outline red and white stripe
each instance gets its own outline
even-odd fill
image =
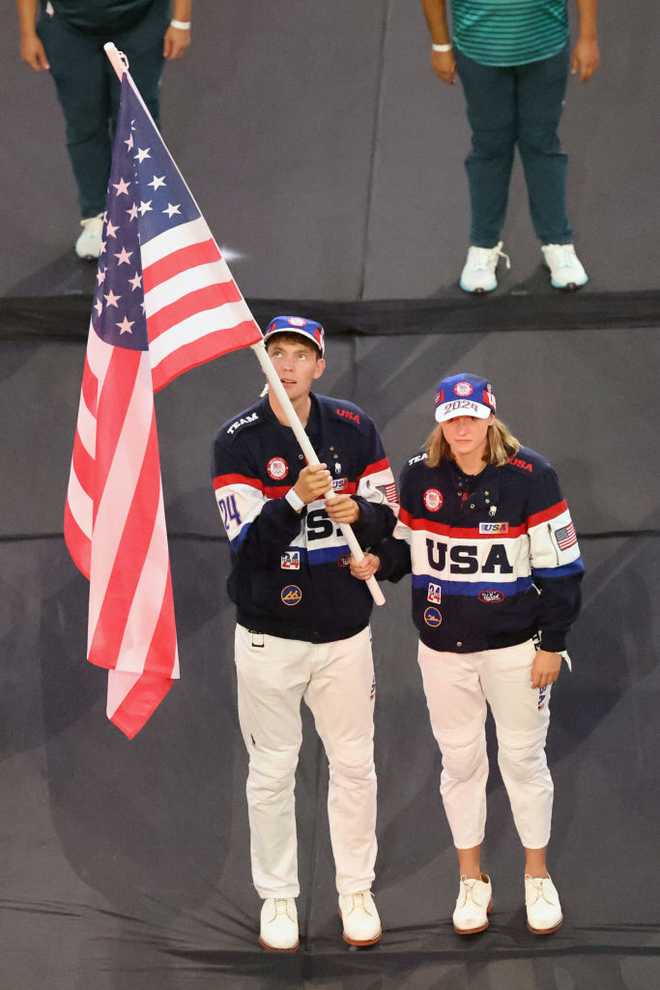
[[[154,387],[157,391],[189,369],[234,350],[252,345],[262,339],[262,334],[240,292],[204,219],[199,218],[168,230],[148,241],[141,249],[144,294]]]
[[[65,513],[65,541],[75,563],[90,580],[88,661],[109,670],[108,716],[130,739],[141,729],[179,675],[175,625],[149,352],[109,346],[90,328]]]

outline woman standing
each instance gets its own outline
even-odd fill
[[[480,853],[485,830],[488,765],[485,732],[487,704],[491,707],[497,729],[499,765],[525,855],[524,881],[528,928],[539,935],[558,930],[563,919],[558,893],[547,871],[546,850],[550,836],[553,787],[545,756],[551,686],[559,676],[566,635],[579,610],[583,568],[575,530],[554,470],[542,456],[522,446],[495,415],[495,396],[489,382],[475,375],[463,373],[443,379],[436,393],[435,427],[422,451],[407,461],[400,481],[400,518],[392,537],[380,543],[362,564],[351,563],[352,574],[364,580],[372,574],[395,581],[412,571],[412,615],[420,636],[419,661],[433,732],[442,754],[441,794],[458,855],[460,886],[452,923],[459,934],[472,934],[487,929],[492,896],[491,880],[481,869]]]

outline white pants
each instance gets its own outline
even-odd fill
[[[249,758],[249,770],[246,790],[250,825],[252,876],[260,897],[297,897],[299,892],[294,794],[295,774],[302,737],[300,705],[303,698],[311,710],[329,762],[328,814],[338,893],[348,894],[372,888],[376,855],[376,779],[373,754],[374,673],[369,628],[348,639],[319,645],[253,633],[238,625],[235,637],[239,719]]]
[[[486,817],[486,786],[488,771],[485,730],[487,703],[491,706],[497,730],[499,767],[509,798],[517,830],[524,848],[542,849],[549,843],[553,798],[553,784],[547,765],[544,748],[549,722],[549,689],[531,688],[531,668],[535,652],[535,645],[529,641],[517,646],[468,654],[437,652],[420,643],[418,656],[433,732],[442,754],[441,795],[456,848],[464,849],[480,845],[484,837]]]

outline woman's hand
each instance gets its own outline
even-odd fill
[[[366,581],[375,574],[379,570],[381,563],[380,558],[374,554],[370,553],[366,553],[361,561],[358,562],[352,555],[350,559],[350,569],[352,576],[358,579]]]
[[[538,650],[535,655],[531,671],[531,684],[532,688],[542,688],[548,686],[553,683],[558,679],[561,667],[562,659],[560,654],[542,650]]]
[[[191,43],[191,29],[183,29],[176,28],[170,25],[164,35],[163,50],[163,57],[167,60],[175,60],[181,58],[185,54]]]

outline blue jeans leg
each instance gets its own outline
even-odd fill
[[[516,136],[515,76],[512,69],[481,65],[456,50],[457,68],[464,90],[468,120],[472,131],[472,146],[465,162],[468,179],[471,208],[470,244],[490,249],[500,240],[506,212]]]
[[[567,155],[562,152],[557,131],[562,111],[568,75],[569,53],[566,47],[559,55],[516,68],[518,123],[518,144],[526,179],[531,217],[535,231],[542,244],[563,244],[573,242],[573,233],[566,214],[566,185]]]

